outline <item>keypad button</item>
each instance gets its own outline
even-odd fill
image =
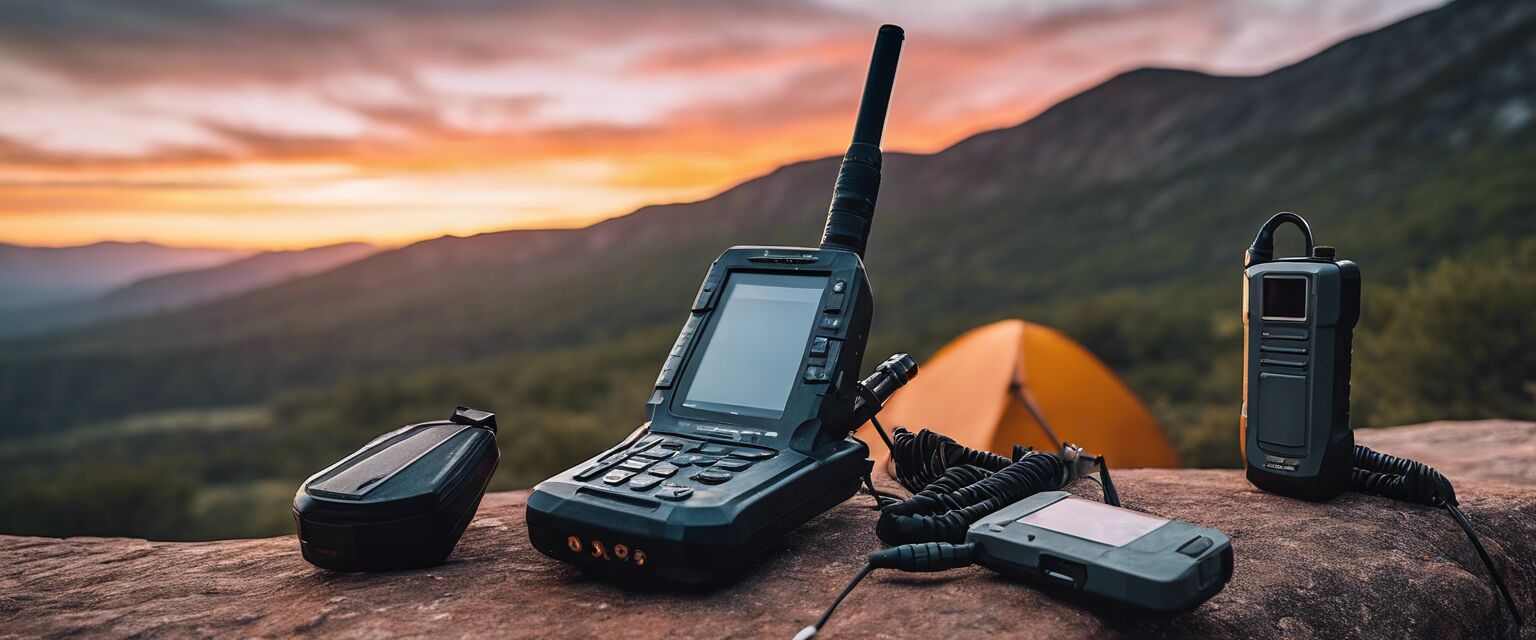
[[[758,449],[738,449],[731,452],[729,456],[733,458],[756,461],[769,459],[775,456],[776,452]]]
[[[664,478],[650,475],[636,475],[630,482],[629,486],[632,490],[639,491],[649,490],[662,482]]]
[[[635,457],[653,460],[662,460],[672,456],[674,452],[660,447],[656,447],[648,450],[636,453]]]
[[[663,500],[679,501],[684,500],[693,495],[694,491],[692,488],[686,486],[670,484],[663,484],[654,496]]]
[[[714,464],[720,460],[720,458],[712,456],[701,456],[696,456],[692,462],[693,465],[701,467],[706,467]]]
[[[718,470],[737,472],[744,470],[750,467],[752,463],[748,461],[739,459],[722,459],[713,465],[712,468]]]
[[[648,448],[662,441],[662,437],[653,435],[651,436],[646,436],[636,443],[632,449],[637,450]]]
[[[671,462],[679,467],[691,465],[696,460],[703,457],[695,454],[685,454],[683,455],[678,455],[671,459]]]
[[[733,478],[732,474],[726,472],[713,470],[706,470],[693,475],[692,479],[708,484],[721,484]]]
[[[693,452],[701,455],[710,456],[722,456],[728,454],[731,450],[725,447],[708,444],[704,444],[694,449]]]
[[[685,441],[668,439],[658,444],[659,448],[675,451],[682,450],[686,445]]]
[[[826,337],[814,337],[810,351],[810,355],[814,357],[825,356],[827,353],[829,345],[829,339]]]
[[[641,470],[650,465],[652,461],[641,458],[631,458],[618,465],[618,468],[622,470],[635,471]]]
[[[671,477],[677,473],[678,467],[672,464],[666,463],[661,463],[650,468],[647,472],[650,475],[664,478]]]
[[[612,465],[601,463],[596,463],[574,474],[574,479],[578,481],[585,481],[597,477]]]
[[[616,471],[609,472],[609,473],[603,477],[602,481],[607,484],[612,485],[617,485],[626,481],[636,474],[629,471]]]

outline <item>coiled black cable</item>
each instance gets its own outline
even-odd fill
[[[995,473],[1007,467],[1020,457],[1026,448],[1015,446],[1013,459],[990,452],[965,447],[949,437],[927,429],[913,433],[900,426],[888,440],[888,445],[895,467],[896,480],[915,495],[937,481],[950,467],[971,466]],[[878,431],[883,434],[885,430],[876,423]]]
[[[937,436],[942,439],[930,457],[922,457],[928,451],[915,451],[925,463],[919,475],[925,479],[939,468],[932,463],[940,461],[946,466],[939,475],[906,501],[883,508],[876,527],[876,535],[888,545],[934,542],[963,543],[969,526],[984,516],[1041,491],[1061,489],[1070,479],[1067,465],[1057,456],[1030,450],[1015,450],[1016,457],[1011,460],[998,455],[963,447],[942,436]],[[922,443],[937,434],[924,430],[914,439],[903,429],[897,429],[895,436],[899,449],[905,441]],[[916,480],[910,477],[903,482]]]
[[[1358,492],[1374,494],[1402,501],[1447,509],[1464,531],[1487,568],[1517,626],[1523,626],[1523,620],[1505,581],[1465,515],[1460,509],[1451,482],[1435,469],[1419,462],[1376,452],[1364,446],[1356,445],[1354,449],[1354,464],[1350,479],[1350,490]]]
[[[897,480],[915,494],[908,500],[882,508],[876,527],[876,535],[888,545],[934,542],[963,543],[969,526],[986,515],[1042,491],[1059,490],[1075,479],[1068,462],[1057,456],[1014,445],[1012,458],[964,446],[947,436],[925,429],[915,433],[898,427],[891,438]],[[1106,502],[1119,506],[1106,472],[1104,484]],[[1107,469],[1099,458],[1100,469]]]

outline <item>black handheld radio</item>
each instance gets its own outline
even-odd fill
[[[539,484],[527,500],[527,521],[532,544],[543,553],[599,574],[683,584],[703,584],[731,577],[771,543],[808,520],[854,495],[871,470],[867,446],[849,435],[917,371],[905,354],[891,358],[863,383],[858,378],[874,307],[862,260],[880,184],[880,140],[904,32],[890,24],[879,29],[852,142],[841,165],[820,248],[740,246],[729,249],[713,262],[692,304],[690,314],[664,364],[646,408],[649,421],[624,442]]]
[[[1349,414],[1352,334],[1360,315],[1361,277],[1357,264],[1336,258],[1333,247],[1316,246],[1309,224],[1297,214],[1286,212],[1275,214],[1260,229],[1245,258],[1243,303],[1245,380],[1241,418],[1241,441],[1247,477],[1259,489],[1295,498],[1322,502],[1348,490],[1446,509],[1463,529],[1486,567],[1517,627],[1523,621],[1505,582],[1459,505],[1450,481],[1434,469],[1421,463],[1380,453],[1355,443]],[[1286,222],[1299,227],[1306,241],[1305,256],[1274,260],[1274,232]]]

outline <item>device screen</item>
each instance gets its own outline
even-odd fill
[[[1018,522],[1112,546],[1120,547],[1166,524],[1168,520],[1105,504],[1074,497],[1067,497],[1044,508],[1020,518]]]
[[[1273,320],[1306,321],[1307,281],[1306,277],[1287,277],[1265,276],[1263,280],[1263,300],[1262,319]]]
[[[780,418],[793,387],[799,377],[799,367],[818,313],[820,298],[828,280],[825,276],[737,273],[727,280],[712,332],[683,400],[683,407],[702,410],[767,418]]]

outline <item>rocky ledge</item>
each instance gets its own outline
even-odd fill
[[[626,589],[584,579],[576,570],[541,556],[528,544],[523,520],[524,492],[490,494],[449,562],[435,569],[387,574],[339,574],[318,570],[301,560],[293,537],[189,543],[102,538],[56,539],[0,536],[0,636],[314,636],[679,637],[790,637],[815,618],[876,546],[870,497],[859,496],[799,529],[737,583],[708,593]],[[1257,492],[1234,470],[1122,470],[1114,475],[1126,506],[1219,529],[1232,537],[1237,567],[1228,588],[1189,615],[1152,621],[1065,600],[978,568],[926,575],[877,572],[849,597],[821,637],[949,637],[988,634],[1041,638],[1254,637],[1297,638],[1382,637],[1536,637],[1530,628],[1517,635],[1473,549],[1447,513],[1368,496],[1346,495],[1326,504],[1305,503]],[[1361,441],[1381,451],[1413,457],[1440,468],[1451,477],[1477,529],[1511,583],[1524,616],[1536,623],[1536,476],[1536,424],[1486,420],[1360,432]]]

